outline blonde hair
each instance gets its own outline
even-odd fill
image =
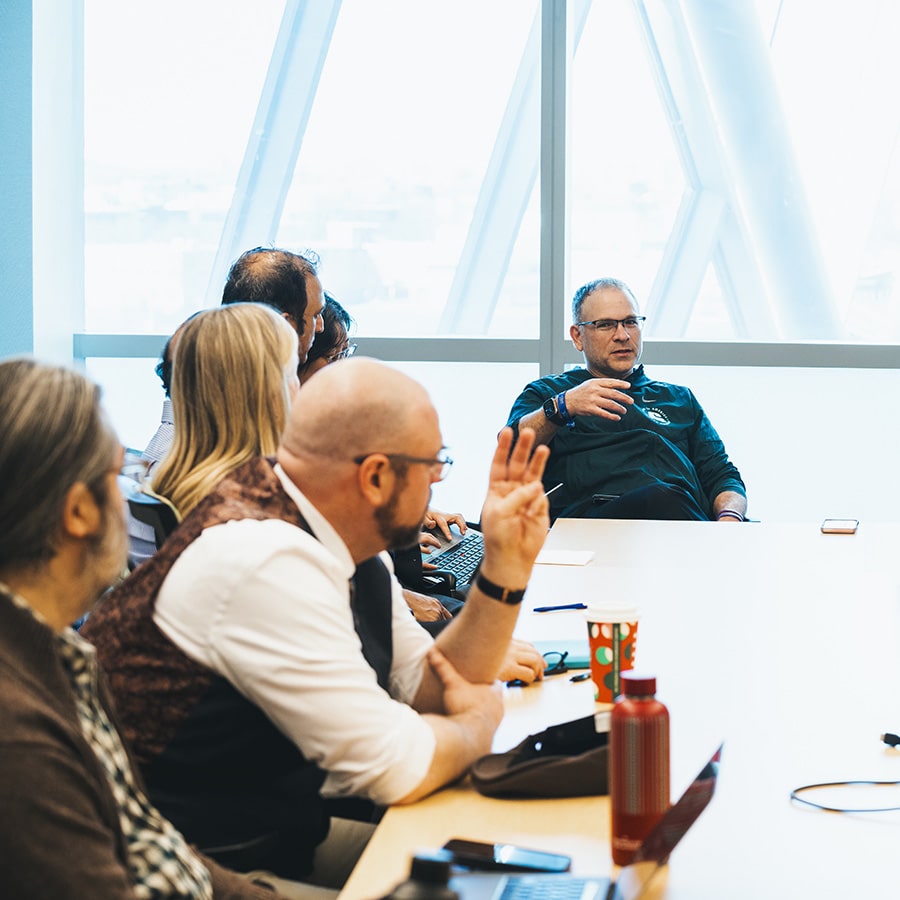
[[[219,481],[244,462],[258,455],[275,455],[286,421],[290,403],[290,380],[296,376],[297,334],[287,321],[274,310],[262,304],[238,303],[202,311],[182,327],[173,351],[172,399],[175,430],[173,445],[151,474],[152,491],[170,501],[183,517],[207,495]]]

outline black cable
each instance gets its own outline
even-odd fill
[[[886,807],[850,808],[830,806],[813,801],[800,796],[801,793],[812,790],[862,786],[885,787],[900,787],[900,781],[880,781],[855,780],[805,785],[792,790],[790,796],[791,800],[825,811],[843,813],[862,813],[900,811],[900,806]],[[880,736],[881,741],[891,747],[900,747],[900,735],[892,733],[885,733]]]
[[[827,806],[799,796],[802,792],[818,789],[838,788],[856,786],[885,786],[900,787],[900,781],[877,781],[856,780],[827,783],[822,783],[805,785],[792,790],[790,795],[790,799],[823,811],[843,813],[866,813],[900,811],[900,806],[884,807],[872,807],[856,808]]]

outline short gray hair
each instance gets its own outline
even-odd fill
[[[74,483],[84,483],[101,506],[107,502],[106,477],[118,446],[118,441],[100,406],[100,389],[81,374],[67,368],[39,363],[31,358],[22,357],[0,361],[0,484],[4,493],[0,509],[0,570],[44,563],[55,555],[65,497]]]
[[[619,290],[629,298],[635,309],[639,309],[638,303],[634,294],[628,285],[623,281],[610,277],[604,277],[592,281],[580,287],[576,292],[572,301],[572,309],[573,323],[577,323],[580,319],[582,306],[587,297],[597,291],[607,289]]]

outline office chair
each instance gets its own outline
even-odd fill
[[[136,520],[150,526],[154,533],[156,548],[160,548],[166,539],[178,525],[179,518],[174,506],[164,498],[144,492],[137,482],[126,476],[120,475],[118,480],[120,488],[127,501],[131,515]]]

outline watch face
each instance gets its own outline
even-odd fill
[[[565,423],[565,419],[562,417],[557,408],[555,398],[548,398],[543,405],[543,411],[547,419],[552,423],[556,425],[561,425]]]

